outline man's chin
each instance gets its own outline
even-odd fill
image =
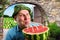
[[[26,25],[25,26],[25,27],[29,27],[29,24],[28,24]]]

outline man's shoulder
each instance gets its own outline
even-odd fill
[[[12,35],[10,34],[15,35],[16,33],[16,29],[17,27],[16,26],[8,30],[7,34],[9,34]]]
[[[16,31],[17,26],[14,27],[8,30],[11,32],[12,31]]]

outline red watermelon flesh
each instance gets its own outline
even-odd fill
[[[48,30],[48,27],[44,26],[44,27],[40,25],[41,26],[35,26],[27,28],[24,29],[25,34],[26,33],[30,33],[34,34],[35,33],[40,33],[44,32]]]

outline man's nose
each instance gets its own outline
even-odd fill
[[[28,16],[26,16],[25,15],[24,20],[27,20],[28,18]]]

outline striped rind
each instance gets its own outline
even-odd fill
[[[49,28],[47,26],[48,29],[46,31],[39,33],[32,33],[34,34],[30,33],[27,33],[23,31],[23,32],[25,36],[28,40],[47,40],[48,36]]]
[[[41,34],[32,35],[26,34],[24,34],[27,39],[30,40],[47,40],[48,34],[48,32]]]

